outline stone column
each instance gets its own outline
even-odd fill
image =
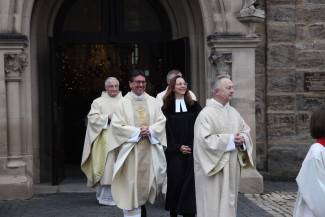
[[[21,95],[21,91],[22,73],[24,73],[24,67],[27,66],[27,60],[28,56],[24,51],[28,41],[26,36],[15,34],[0,34],[0,94],[2,98],[0,109],[0,128],[1,132],[0,136],[2,140],[0,144],[0,200],[7,199],[26,199],[32,197],[33,193],[33,182],[30,173],[27,172],[26,165],[25,153],[22,152],[22,128]]]
[[[211,54],[209,58],[210,63],[213,65],[210,79],[213,80],[216,75],[221,74],[229,74],[234,84],[235,94],[230,104],[237,109],[251,129],[251,136],[254,143],[253,157],[255,166],[256,164],[256,142],[255,119],[255,49],[259,41],[259,38],[253,37],[247,37],[246,35],[216,34],[218,33],[208,36],[208,43],[211,48]],[[242,170],[240,192],[247,193],[263,193],[263,177],[255,170]]]
[[[5,61],[6,84],[7,100],[7,110],[8,142],[8,159],[7,168],[15,168],[25,166],[25,164],[22,160],[21,145],[21,123],[20,100],[20,89],[21,73],[24,66],[27,66],[27,54],[23,52],[19,53],[7,53],[4,55]]]

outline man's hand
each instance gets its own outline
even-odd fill
[[[150,135],[149,127],[147,126],[140,126],[140,137],[149,137]]]
[[[234,140],[235,146],[239,147],[243,145],[244,141],[245,141],[243,136],[238,132],[239,133],[234,134]]]
[[[191,148],[187,147],[189,146],[183,145],[182,145],[180,149],[180,152],[183,154],[190,154],[191,152]]]

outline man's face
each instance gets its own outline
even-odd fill
[[[143,94],[145,92],[146,86],[146,80],[144,76],[140,75],[139,75],[135,77],[134,76],[133,82],[129,82],[130,87],[133,93],[134,93],[139,96]]]
[[[119,91],[119,86],[118,81],[111,81],[110,83],[109,81],[107,85],[105,85],[105,89],[110,97],[114,97],[118,95]]]
[[[221,88],[219,89],[215,89],[214,92],[214,98],[219,102],[224,105],[225,105],[231,100],[234,93],[233,84],[231,80],[227,78],[223,78],[220,80],[221,86]]]

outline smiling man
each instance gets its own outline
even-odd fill
[[[249,132],[251,131],[248,126],[240,115],[229,103],[234,93],[233,84],[228,75],[219,75],[212,86],[213,98],[207,101],[206,106],[196,119],[194,133],[194,162],[197,214],[198,217],[221,217],[225,216],[230,217],[235,217],[237,210],[237,200],[241,167],[252,167],[253,163],[252,157],[253,145]]]
[[[164,154],[164,150],[167,146],[166,142],[165,125],[166,119],[161,110],[159,103],[145,92],[146,88],[146,79],[144,73],[140,70],[134,70],[130,78],[129,83],[131,90],[117,105],[111,123],[109,135],[109,151],[117,151],[117,158],[114,167],[112,186],[112,195],[117,206],[123,210],[125,216],[146,216],[144,205],[148,201],[153,204],[165,177],[166,169],[166,162]]]
[[[105,91],[103,91],[101,97],[94,100],[91,106],[91,109],[87,117],[88,121],[82,158],[81,168],[87,177],[87,186],[92,187],[97,186],[97,190],[96,195],[99,203],[105,205],[115,205],[111,193],[111,184],[115,157],[113,152],[108,153],[108,127],[110,123],[115,106],[122,98],[122,94],[119,90],[119,81],[114,77],[110,77],[105,80]]]

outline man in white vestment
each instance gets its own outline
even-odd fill
[[[164,151],[167,145],[166,140],[165,125],[166,119],[161,110],[159,103],[145,92],[146,86],[146,79],[144,73],[140,70],[136,70],[132,72],[129,83],[131,90],[117,105],[111,123],[109,137],[109,151],[116,151],[118,152],[114,169],[112,184],[112,195],[117,206],[123,210],[124,216],[147,216],[144,205],[148,201],[153,204],[165,177],[166,171],[166,163]]]
[[[240,179],[241,167],[252,167],[253,163],[252,155],[253,145],[250,135],[250,129],[238,112],[228,104],[231,99],[234,92],[232,81],[228,75],[218,75],[212,87],[213,94],[213,98],[207,100],[206,107],[201,111],[196,120],[194,131],[194,162],[197,214],[198,217],[235,217],[237,210],[237,201]]]
[[[325,216],[325,148],[325,105],[316,109],[313,113],[311,117],[310,126],[310,133],[313,138],[317,140],[310,148],[302,164],[302,166],[296,179],[298,186],[298,193],[297,197],[293,217],[321,217]]]
[[[115,205],[111,193],[111,185],[115,156],[113,152],[108,153],[108,127],[110,123],[115,106],[122,98],[122,94],[119,90],[119,81],[114,77],[108,77],[105,82],[105,91],[103,91],[101,97],[94,100],[91,106],[91,109],[87,117],[88,120],[83,152],[81,166],[82,171],[87,175],[87,186],[92,187],[97,186],[96,195],[99,204],[108,205]]]
[[[166,81],[169,86],[169,84],[171,79],[178,75],[181,76],[182,76],[182,73],[180,71],[176,70],[172,70],[170,71],[169,71],[166,77]],[[167,88],[163,91],[157,94],[156,98],[157,100],[160,104],[160,106],[163,106],[163,98],[165,95],[168,88],[168,85]],[[189,89],[190,96],[191,94],[192,99],[196,101],[197,100],[195,94],[191,91]]]

